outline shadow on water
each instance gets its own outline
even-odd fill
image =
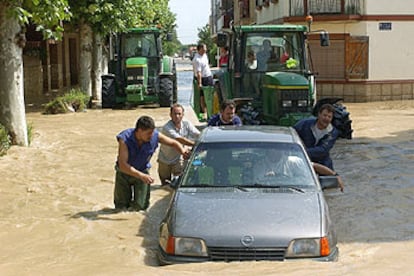
[[[140,224],[136,235],[144,238],[141,246],[146,250],[145,259],[145,264],[151,266],[159,266],[157,255],[158,247],[158,242],[159,226],[161,222],[164,217],[170,201],[171,199],[171,193],[158,200],[153,204],[150,207],[147,211],[145,217]]]
[[[103,208],[103,209],[95,211],[87,211],[79,212],[70,216],[70,218],[76,219],[77,218],[84,218],[88,220],[94,221],[95,220],[107,220],[120,221],[125,220],[127,219],[119,218],[114,219],[107,216],[110,215],[117,214],[123,211],[121,210],[110,208]]]

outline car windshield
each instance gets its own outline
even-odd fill
[[[290,143],[273,143],[247,142],[245,143],[203,143],[198,145],[195,149],[184,174],[181,186],[204,186],[208,187],[215,186],[219,187],[226,186],[259,188],[274,187],[304,187],[315,186],[315,182],[310,165],[302,149],[299,145]]]

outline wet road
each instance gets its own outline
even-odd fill
[[[410,242],[412,250],[409,257],[414,258],[414,248],[412,248],[414,237],[414,117],[413,110],[414,100],[373,103],[345,103],[353,118],[354,140],[338,140],[332,152],[336,170],[340,173],[346,184],[345,193],[334,191],[326,192],[331,211],[331,215],[336,225],[342,262],[352,261],[355,256],[366,256],[380,250],[386,250],[397,259],[401,253],[393,250],[393,246],[386,246],[387,243],[401,243]],[[185,104],[191,94],[191,72],[181,72],[179,76],[179,84],[182,103]],[[414,266],[410,266],[410,270],[414,271]],[[377,244],[383,244],[382,248]]]
[[[192,97],[192,86],[193,74],[192,70],[191,65],[187,60],[181,61],[183,60],[177,60],[177,74],[178,96],[178,103],[179,103],[183,105],[191,105]]]
[[[30,147],[12,147],[7,155],[0,157],[1,180],[0,185],[0,275],[195,275],[359,275],[413,275],[414,270],[414,153],[414,100],[374,103],[345,103],[353,119],[354,140],[339,140],[333,149],[332,154],[336,169],[345,180],[345,192],[333,191],[325,192],[337,231],[340,254],[338,262],[326,263],[301,261],[295,262],[255,262],[187,264],[159,267],[156,257],[158,245],[158,226],[169,202],[169,192],[161,188],[158,179],[151,189],[151,204],[146,213],[125,212],[113,213],[114,162],[117,154],[116,134],[123,129],[134,126],[137,117],[145,114],[154,117],[159,127],[169,119],[169,108],[140,108],[128,110],[88,110],[87,112],[46,116],[38,112],[27,112],[27,121],[33,125],[33,140]],[[179,102],[185,105],[191,100],[191,71],[180,71],[178,76]],[[157,180],[156,157],[151,160],[153,167],[151,173]],[[188,64],[179,66],[189,69]]]

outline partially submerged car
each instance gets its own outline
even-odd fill
[[[160,264],[212,261],[237,261],[284,260],[306,258],[323,261],[336,261],[338,256],[337,239],[323,192],[325,188],[338,188],[337,178],[333,176],[317,176],[302,144],[294,129],[289,127],[263,126],[243,126],[241,127],[209,127],[203,130],[199,140],[194,147],[189,163],[181,177],[173,181],[174,192],[165,217],[160,224],[158,257]]]

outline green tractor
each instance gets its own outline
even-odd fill
[[[162,54],[161,29],[154,27],[148,28],[133,28],[124,33],[120,33],[112,35],[109,42],[110,45],[109,74],[102,76],[102,107],[107,107],[112,108],[118,106],[134,106],[152,103],[157,103],[162,107],[168,107],[177,101],[177,87],[176,66],[173,58]]]
[[[321,105],[317,104],[315,79],[312,70],[310,55],[307,39],[307,27],[299,25],[242,25],[233,27],[227,32],[218,34],[216,43],[220,47],[229,46],[229,58],[228,67],[220,70],[216,74],[218,81],[215,88],[216,94],[220,101],[227,99],[232,99],[236,102],[238,113],[242,119],[244,124],[261,124],[291,126],[301,119],[315,114],[315,107]],[[350,137],[351,132],[349,114],[342,105],[336,104],[342,99],[323,99],[323,102],[331,102],[336,108],[340,120],[333,121],[344,136]],[[325,32],[320,32],[320,46],[329,46],[329,35]]]

